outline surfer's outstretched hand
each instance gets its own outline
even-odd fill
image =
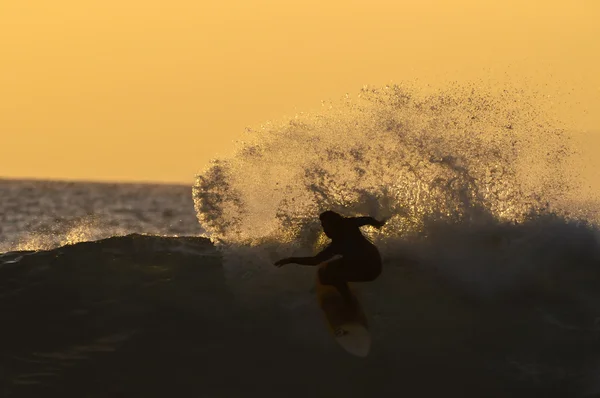
[[[273,264],[277,267],[280,267],[284,265],[292,263],[290,258],[285,258],[280,260],[279,260]]]

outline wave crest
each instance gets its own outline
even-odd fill
[[[574,172],[565,167],[573,153],[568,136],[557,121],[535,104],[535,95],[515,90],[505,90],[498,93],[480,92],[471,87],[458,87],[431,95],[422,95],[417,90],[400,86],[387,86],[383,88],[365,88],[354,98],[347,97],[338,103],[324,103],[322,113],[302,114],[281,123],[268,123],[255,130],[249,130],[233,157],[215,160],[207,170],[198,175],[193,190],[196,211],[201,224],[214,242],[245,243],[271,239],[282,242],[299,241],[313,245],[319,237],[316,215],[327,208],[347,215],[364,214],[391,218],[380,237],[403,237],[423,233],[432,220],[458,222],[523,221],[532,213],[557,211],[555,204],[561,203],[575,183]]]

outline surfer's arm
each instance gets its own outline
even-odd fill
[[[379,221],[372,217],[368,216],[365,216],[361,217],[355,217],[349,218],[353,224],[357,227],[362,227],[360,226],[368,225],[373,226],[379,229],[380,228],[385,224],[386,220]]]
[[[287,264],[293,263],[301,265],[314,266],[318,265],[323,262],[331,258],[337,254],[333,246],[330,245],[322,251],[316,255],[311,257],[291,257],[280,260],[274,264],[277,266],[281,266]]]

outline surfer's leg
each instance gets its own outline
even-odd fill
[[[345,301],[346,303],[352,306],[356,303],[353,296],[350,290],[348,283],[344,282],[341,282],[334,285],[338,290]]]
[[[356,304],[355,299],[350,290],[344,270],[346,268],[342,257],[330,262],[323,267],[319,268],[319,279],[322,284],[335,287],[349,306],[354,307]]]
[[[328,285],[335,285],[339,282],[370,282],[376,279],[381,273],[381,267],[380,263],[366,260],[350,261],[346,261],[342,258],[329,263],[320,270],[320,277],[321,283]]]

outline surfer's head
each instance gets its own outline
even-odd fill
[[[319,216],[323,230],[327,237],[331,239],[342,234],[343,232],[343,223],[344,217],[336,212],[328,210],[320,214]]]

